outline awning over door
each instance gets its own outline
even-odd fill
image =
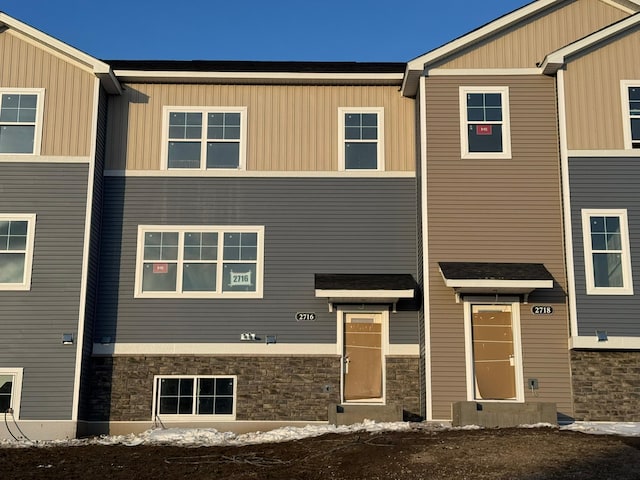
[[[454,289],[457,296],[467,294],[504,294],[524,295],[525,302],[532,291],[539,288],[553,288],[554,278],[543,264],[527,263],[490,263],[468,262],[439,262],[440,271],[446,286]]]
[[[401,299],[411,299],[415,297],[418,289],[417,283],[410,274],[315,274],[315,296],[327,298],[330,306],[337,303],[358,303],[395,304]]]

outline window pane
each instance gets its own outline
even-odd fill
[[[502,125],[490,124],[469,124],[468,129],[468,144],[469,152],[473,152],[477,153],[484,152],[503,152],[502,139]]]
[[[596,233],[591,235],[592,243],[592,249],[595,250],[606,250],[607,248],[606,234],[605,234]]]
[[[183,271],[183,291],[216,291],[216,264],[200,263],[185,263]]]
[[[199,386],[199,395],[213,395],[215,392],[214,386],[215,384],[215,378],[203,378],[199,380],[198,384]]]
[[[593,256],[594,278],[594,283],[596,287],[623,287],[623,281],[621,257],[621,253],[594,253]]]
[[[215,391],[216,395],[233,395],[233,386],[234,382],[233,378],[219,378],[215,380]]]
[[[8,248],[10,250],[25,250],[26,248],[26,236],[11,236],[9,237]]]
[[[225,139],[229,140],[234,139],[240,139],[240,113],[210,113],[208,116],[208,139]]]
[[[179,414],[187,415],[193,413],[193,398],[192,396],[186,397],[182,397],[182,395],[179,399]]]
[[[177,265],[174,263],[165,263],[157,262],[155,263],[144,263],[143,268],[143,278],[142,291],[157,291],[176,292]]]
[[[160,399],[159,412],[161,414],[178,414],[178,397],[163,397]]]
[[[0,413],[7,411],[11,406],[11,399],[13,380],[13,375],[0,375]]]
[[[256,265],[249,263],[225,263],[223,269],[223,292],[232,291],[256,291]]]
[[[257,233],[226,233],[224,237],[224,247],[223,258],[226,260],[257,260]]]
[[[9,229],[10,221],[8,221],[2,220],[4,221],[0,221],[0,235],[8,235],[9,233]]]
[[[198,403],[197,414],[204,415],[209,415],[214,414],[214,397],[198,397]]]
[[[367,140],[377,140],[377,126],[373,126],[375,127],[363,127],[362,130],[362,139]]]
[[[200,168],[201,142],[169,142],[168,163],[168,168]]]
[[[10,229],[9,231],[10,235],[25,235],[27,234],[28,226],[28,222],[26,221],[22,221],[12,220],[14,221],[10,221]]]
[[[638,87],[629,87],[628,92],[629,90],[629,99],[632,100],[640,100],[640,88]]]
[[[185,396],[183,395],[192,396],[193,394],[193,390],[194,392],[193,386],[194,380],[192,379],[179,379],[179,391],[180,395]]]
[[[20,284],[24,282],[25,254],[23,253],[2,253],[0,256],[0,283],[9,283]]]
[[[616,233],[608,233],[606,237],[606,250],[622,250],[621,235],[622,234]]]
[[[467,108],[467,120],[470,121],[485,121],[485,112],[483,108]]]
[[[486,93],[488,94],[484,94],[485,104],[486,107],[501,107],[501,94],[499,93]]]
[[[357,143],[347,142],[345,145],[345,169],[349,170],[360,169],[369,169],[373,170],[377,169],[377,143],[372,142],[362,143]]]
[[[237,142],[209,142],[207,145],[207,168],[238,168],[239,164],[240,144]]]
[[[345,127],[345,139],[348,140],[360,140],[361,138],[361,130],[359,126],[357,127]]]
[[[202,135],[202,113],[170,112],[169,138],[180,139],[200,139]]]
[[[34,147],[34,141],[35,127],[26,125],[16,126],[2,125],[4,126],[0,126],[0,153],[33,153]]]
[[[160,387],[162,396],[171,395],[178,395],[178,389],[179,379],[162,379]]]
[[[495,121],[497,122],[502,121],[502,112],[501,108],[496,108],[492,107],[490,108],[486,108],[485,111],[485,120],[488,121]]]
[[[632,118],[631,120],[632,140],[640,140],[640,118]]]
[[[605,231],[605,217],[599,216],[592,216],[590,220],[591,230],[591,232],[600,232],[604,233]]]
[[[609,233],[620,233],[620,221],[619,217],[615,216],[617,217],[605,217],[605,224],[606,232]]]
[[[470,93],[468,94],[467,95],[467,106],[472,107],[484,107],[484,94],[480,93]]]
[[[221,397],[216,397],[215,402],[215,414],[233,414],[233,398]]]

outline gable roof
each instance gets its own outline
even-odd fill
[[[565,4],[571,3],[576,0],[537,0],[502,16],[454,40],[409,61],[406,68],[402,88],[403,96],[414,97],[417,91],[419,78],[427,66],[443,60],[471,46],[510,28],[544,12]],[[605,3],[612,5],[630,14],[640,12],[640,0],[599,0]]]
[[[109,65],[75,48],[40,31],[0,11],[0,31],[8,28],[17,31],[38,43],[42,44],[63,55],[89,68],[100,80],[106,91],[113,94],[119,94],[122,92],[120,84]]]

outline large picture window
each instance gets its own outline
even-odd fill
[[[177,296],[198,298],[222,296],[227,297],[245,297],[258,298],[262,296],[262,268],[264,227],[238,227],[182,226],[178,227],[162,226],[140,226],[138,236],[138,254],[136,284],[136,296],[153,297],[168,297]]]
[[[155,380],[155,416],[181,416],[224,417],[224,419],[235,419],[236,376],[157,376]]]
[[[245,169],[246,107],[193,108],[189,107],[165,107],[166,135],[166,142],[165,164],[167,169]]]
[[[585,264],[586,286],[588,294],[633,294],[633,290],[631,278],[631,265],[626,210],[590,210],[584,209],[582,213],[583,235],[585,255]]]
[[[460,87],[461,146],[461,152],[462,158],[511,158],[510,128],[509,121],[509,99],[507,87]]]
[[[16,89],[0,89],[0,154],[39,154],[42,123],[42,99],[44,95],[44,89],[30,89],[26,90]]]
[[[0,290],[26,290],[30,289],[35,225],[35,215],[14,214],[0,214]]]
[[[384,170],[384,160],[383,135],[384,127],[383,116],[384,108],[339,108],[339,128],[340,134],[339,149],[339,170]]]

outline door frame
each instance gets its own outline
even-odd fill
[[[507,403],[523,403],[525,400],[521,330],[520,321],[520,297],[498,297],[478,296],[476,297],[464,297],[464,321],[465,343],[466,371],[467,401],[473,401]],[[516,398],[512,399],[480,399],[476,398],[475,386],[475,378],[473,354],[473,344],[471,322],[472,324],[472,305],[511,305],[511,315],[515,368],[515,380]]]
[[[385,306],[361,304],[355,305],[341,305],[336,308],[337,326],[337,348],[336,352],[340,358],[340,399],[341,403],[357,404],[365,405],[369,404],[374,405],[386,404],[386,360],[389,350],[389,308]],[[353,401],[345,402],[344,395],[344,328],[345,316],[348,314],[377,314],[381,315],[382,328],[381,345],[382,349],[381,353],[382,383],[382,398],[378,401]]]

